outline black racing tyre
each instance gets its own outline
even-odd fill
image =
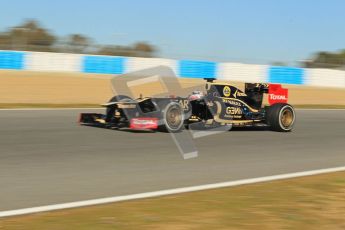
[[[132,101],[133,99],[131,97],[124,95],[115,95],[117,96],[113,96],[109,101],[110,102],[115,102],[124,101],[124,102],[128,101]],[[108,106],[106,109],[106,122],[110,122],[112,119],[114,115],[115,111],[115,107],[113,106]]]
[[[166,105],[162,112],[162,122],[164,123],[159,126],[159,130],[165,132],[170,132],[174,133],[182,131],[184,128],[184,111],[180,104],[176,102],[170,102],[170,103]]]
[[[296,116],[295,112],[292,106],[286,103],[276,103],[278,104],[274,104],[268,108],[266,121],[267,121],[268,126],[269,124],[271,130],[281,132],[287,132],[291,131],[293,127],[295,122]]]

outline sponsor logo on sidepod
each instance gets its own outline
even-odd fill
[[[227,107],[226,109],[226,113],[231,115],[235,115],[242,114],[242,110],[238,107]]]
[[[235,93],[234,92],[234,96],[236,99],[238,95],[240,97],[247,96],[245,93],[241,92],[240,93],[237,89]]]

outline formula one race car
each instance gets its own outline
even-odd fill
[[[214,82],[214,79],[207,79],[206,88],[206,92],[194,91],[189,97],[173,97],[159,98],[149,97],[133,99],[124,95],[119,95],[115,96],[107,103],[102,105],[106,108],[106,114],[90,113],[82,113],[79,120],[81,124],[93,126],[98,126],[110,128],[121,128],[140,129],[157,130],[171,132],[178,132],[185,128],[195,127],[210,128],[221,126],[230,125],[238,127],[255,126],[266,126],[275,131],[284,132],[291,131],[295,121],[295,112],[292,106],[287,104],[288,92],[278,84],[245,83],[245,92],[229,84]],[[268,97],[269,106],[263,106],[263,98],[266,93]]]

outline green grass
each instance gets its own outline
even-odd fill
[[[0,220],[0,229],[17,230],[21,229],[78,230],[141,229],[253,229],[345,229],[345,172],[336,173],[249,185],[181,194],[169,196],[81,208],[8,218]]]

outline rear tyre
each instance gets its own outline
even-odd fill
[[[170,102],[170,103],[166,105],[162,112],[162,122],[164,123],[159,126],[159,130],[165,132],[170,132],[174,133],[183,131],[184,125],[184,113],[183,109],[179,103],[175,102]]]
[[[278,103],[269,107],[267,113],[267,123],[270,127],[271,130],[281,132],[288,132],[292,130],[295,120],[296,117],[295,112],[292,106],[288,104],[284,103]]]

